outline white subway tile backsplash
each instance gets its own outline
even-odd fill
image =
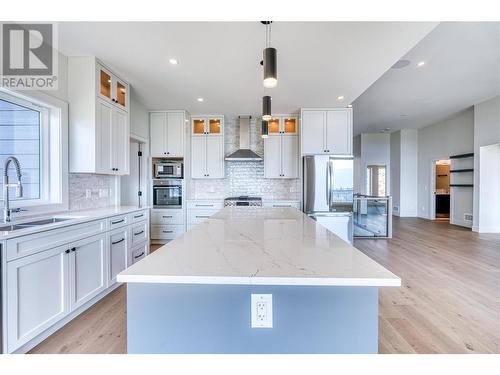
[[[113,205],[115,201],[115,177],[113,176],[89,174],[75,174],[71,173],[69,176],[69,206],[70,210],[79,210],[104,207]],[[90,190],[90,198],[88,193]]]

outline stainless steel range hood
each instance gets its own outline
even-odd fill
[[[240,137],[239,148],[238,150],[226,156],[225,159],[227,161],[261,161],[264,159],[250,149],[250,124],[251,116],[239,116],[240,133]]]

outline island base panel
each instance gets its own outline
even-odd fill
[[[314,353],[378,353],[378,287],[318,286],[272,286],[128,283],[127,288],[127,332],[129,353]],[[273,294],[273,328],[251,328],[251,293]]]

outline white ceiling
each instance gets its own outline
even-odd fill
[[[66,56],[95,55],[113,68],[130,82],[137,97],[148,109],[185,109],[192,113],[252,114],[257,115],[261,112],[261,98],[264,94],[262,83],[262,69],[259,63],[264,46],[265,28],[258,22],[178,22],[102,23],[64,22],[59,24],[61,50]],[[352,22],[274,22],[272,28],[272,45],[278,49],[278,87],[267,91],[273,98],[273,113],[295,112],[301,107],[342,107],[352,102],[385,72],[396,61],[407,52],[435,27],[436,23]],[[179,65],[173,66],[167,62],[172,57],[179,60]],[[198,97],[206,99],[203,103],[196,102]],[[343,101],[336,100],[339,95],[345,96]]]
[[[455,23],[447,22],[439,25],[409,52],[403,58],[411,61],[410,65],[402,69],[390,69],[370,87],[353,103],[354,111],[354,133],[375,132],[385,128],[393,130],[405,128],[419,128],[444,119],[457,112],[492,97],[500,94],[500,23],[494,22],[467,23],[463,22]],[[416,66],[419,61],[425,61],[425,65],[421,67]]]

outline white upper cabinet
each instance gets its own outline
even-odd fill
[[[191,118],[191,178],[224,178],[224,138],[223,134],[224,128],[224,120],[223,116],[196,116]]]
[[[265,178],[298,178],[298,160],[299,156],[298,147],[298,121],[297,117],[285,115],[275,116],[275,117],[269,121],[269,136],[264,141],[264,166]]]
[[[94,57],[68,57],[68,64],[69,128],[69,140],[70,172],[77,173],[94,173],[116,175],[129,175],[129,142],[130,134],[129,95],[130,89],[129,84],[107,68]]]
[[[352,108],[333,108],[331,109],[303,109],[301,112],[301,151],[302,155],[311,154],[352,155],[352,131],[353,127],[352,116]]]
[[[151,157],[184,157],[185,112],[183,111],[166,111],[164,112],[154,112],[150,113],[150,137]]]

